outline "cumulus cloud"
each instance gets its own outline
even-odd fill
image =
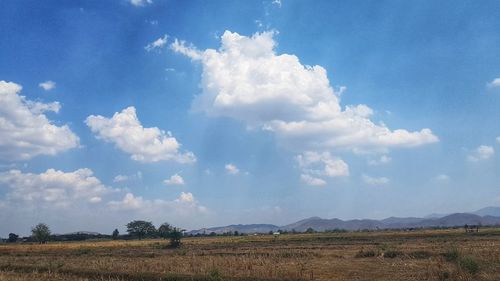
[[[54,125],[47,117],[44,113],[49,112],[57,113],[60,109],[60,105],[58,102],[46,103],[31,101],[20,95],[22,87],[17,84],[12,82],[0,81],[0,137],[0,160],[28,160],[38,155],[54,155],[72,148],[79,146],[79,139],[70,129],[67,125],[59,126]]]
[[[158,213],[168,213],[189,216],[195,214],[201,214],[205,213],[209,210],[200,204],[194,197],[192,193],[181,192],[178,198],[170,201],[161,199],[151,200],[145,199],[140,196],[136,196],[131,193],[127,193],[121,201],[111,201],[106,204],[111,210],[118,211],[133,211],[147,215],[147,214]]]
[[[500,78],[495,78],[495,79],[488,83],[487,82],[487,86],[490,88],[493,88],[500,87]]]
[[[225,165],[225,169],[227,173],[232,174],[234,175],[239,173],[241,171],[233,164],[230,163]]]
[[[493,147],[485,145],[481,145],[473,151],[468,155],[468,160],[472,162],[476,162],[489,159],[494,155],[495,151]]]
[[[157,50],[159,51],[165,47],[167,43],[168,35],[164,35],[163,37],[159,38],[156,40],[145,46],[145,50],[149,52],[150,51]]]
[[[273,132],[281,140],[302,150],[343,148],[361,151],[382,151],[396,147],[413,147],[438,142],[438,138],[427,128],[412,132],[404,129],[391,130],[383,123],[376,124],[371,119],[374,111],[364,104],[342,107],[340,103],[340,94],[342,90],[334,90],[328,79],[326,70],[319,65],[313,66],[303,65],[295,55],[285,54],[276,54],[275,49],[274,32],[257,33],[250,37],[227,31],[221,37],[222,45],[218,50],[210,49],[202,51],[177,39],[169,46],[176,52],[183,54],[200,63],[203,68],[201,87],[203,92],[194,99],[193,109],[211,116],[224,116],[243,121],[249,126]]]
[[[326,185],[326,181],[320,178],[317,178],[312,176],[308,174],[301,174],[300,178],[302,182],[308,185],[315,186],[321,186]]]
[[[272,3],[273,4],[274,4],[281,8],[282,4],[281,0],[273,0]]]
[[[23,202],[32,205],[42,206],[69,207],[73,204],[82,202],[97,203],[101,201],[103,195],[113,190],[103,185],[99,179],[93,176],[92,170],[84,168],[71,172],[65,172],[53,169],[49,169],[45,172],[40,174],[24,173],[18,170],[12,170],[0,173],[0,185],[8,189],[6,196],[7,201],[14,202]]]
[[[180,175],[176,173],[177,174],[172,175],[169,179],[164,180],[164,184],[167,185],[183,185],[185,184],[184,179]]]
[[[389,183],[391,181],[386,177],[372,177],[367,175],[363,175],[362,178],[362,179],[365,184],[372,185],[384,185]]]
[[[323,185],[327,183],[324,180],[318,177],[342,177],[349,176],[349,166],[342,159],[334,157],[328,152],[319,153],[312,151],[307,151],[295,157],[302,171],[301,181],[310,185]]]
[[[170,132],[163,131],[156,127],[146,128],[143,127],[137,117],[135,107],[129,107],[120,112],[116,112],[111,119],[98,115],[90,115],[85,121],[87,125],[96,136],[98,138],[108,142],[113,143],[121,150],[131,155],[131,159],[142,162],[154,162],[166,160],[175,161],[179,163],[194,163],[196,159],[195,155],[191,152],[179,152],[181,144],[174,138]]]
[[[40,83],[39,82],[39,87],[40,87],[47,91],[54,89],[56,87],[56,83],[50,80],[44,82]]]
[[[130,2],[133,6],[140,7],[148,5],[153,3],[153,1],[151,0],[130,0]]]

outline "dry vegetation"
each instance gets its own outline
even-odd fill
[[[260,236],[185,238],[180,249],[169,249],[165,240],[83,242],[77,243],[50,243],[45,245],[11,244],[0,245],[0,281],[9,280],[187,280],[376,280],[500,280],[500,229],[490,228],[477,233],[465,233],[461,230],[432,230],[409,232],[364,232],[282,235],[278,238],[268,235]]]

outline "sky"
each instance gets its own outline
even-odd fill
[[[188,1],[154,0],[64,1],[6,0],[0,10],[0,237],[6,237],[11,232],[28,235],[33,224],[46,222],[55,234],[77,231],[112,232],[116,227],[123,233],[127,222],[136,219],[172,224],[187,229],[243,223],[268,223],[283,225],[312,216],[343,219],[424,216],[429,214],[472,211],[488,206],[500,206],[500,3],[496,1],[316,1],[282,0],[246,1]]]

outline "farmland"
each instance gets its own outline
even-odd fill
[[[169,248],[167,240],[96,241],[37,244],[0,244],[0,280],[191,280],[383,280],[391,279],[398,280],[500,280],[500,228],[486,228],[477,233],[464,233],[463,229],[402,231],[326,233],[219,237],[196,237],[182,239],[183,245],[176,249]]]

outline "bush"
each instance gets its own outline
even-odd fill
[[[443,254],[444,257],[446,261],[451,262],[457,261],[459,259],[460,255],[460,254],[459,250],[455,247],[454,247],[452,248],[451,248],[444,253]]]
[[[372,249],[365,251],[362,249],[354,256],[357,258],[361,258],[374,257],[378,255],[378,253],[374,250]]]
[[[218,269],[217,268],[213,268],[209,271],[208,276],[208,280],[211,281],[223,281],[223,279],[222,275]]]
[[[469,256],[463,257],[465,258],[460,259],[459,263],[458,263],[460,267],[461,268],[473,275],[477,273],[479,270],[479,265],[475,258]]]
[[[432,255],[431,253],[427,251],[420,250],[418,251],[414,251],[409,254],[410,257],[416,259],[426,259],[431,257]]]
[[[397,256],[401,256],[402,254],[402,252],[394,250],[389,250],[384,253],[384,258],[396,258]]]

